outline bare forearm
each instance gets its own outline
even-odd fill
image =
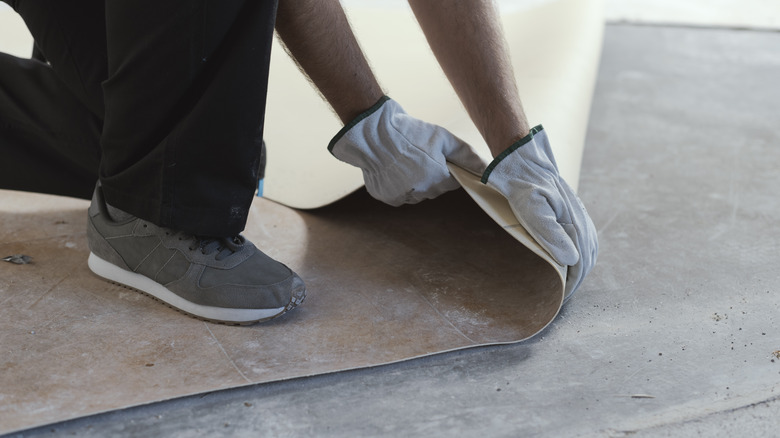
[[[332,107],[343,123],[347,123],[378,101],[383,94],[382,90],[374,76],[353,34],[346,16],[338,0],[279,0],[276,29],[288,52]]]
[[[450,0],[409,0],[410,5],[437,59],[467,111],[495,156],[505,149],[512,143],[528,134],[530,127],[524,113],[517,89],[512,68],[495,6],[491,0],[454,1]]]

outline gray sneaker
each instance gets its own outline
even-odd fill
[[[102,196],[102,189],[97,186],[88,213],[87,237],[90,250],[88,265],[94,273],[106,279],[141,291],[187,314],[214,322],[241,324],[249,324],[277,317],[301,303],[306,295],[303,281],[286,266],[270,258],[242,236],[231,238],[203,238],[161,227],[124,213],[125,218],[114,221]]]

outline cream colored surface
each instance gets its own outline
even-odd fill
[[[3,3],[0,3],[0,52],[7,53],[16,56],[29,58],[32,52],[33,44],[33,40],[26,27],[22,19],[9,7]]]
[[[602,38],[603,16],[601,0],[558,0],[543,2],[525,2],[522,7],[504,4],[502,18],[522,98],[532,125],[543,123],[549,134],[562,176],[576,189],[586,126]],[[329,204],[363,185],[361,171],[331,157],[325,146],[341,127],[337,119],[278,45],[273,52],[265,133],[269,154],[264,193],[265,197],[295,208],[312,208]],[[384,89],[412,115],[447,128],[489,157],[487,147],[466,113],[435,60],[411,12],[400,2],[349,2],[348,12],[356,33]]]

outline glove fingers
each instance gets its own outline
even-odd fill
[[[575,265],[570,267],[568,272],[566,288],[566,295],[573,293],[579,286],[582,281],[588,274],[595,264],[597,258],[598,248],[597,232],[593,223],[581,201],[571,189],[562,179],[560,183],[562,194],[567,201],[567,206],[572,221],[572,225],[566,227],[568,233],[576,243],[577,248],[580,255],[580,261]]]
[[[590,266],[594,265],[598,249],[598,238],[596,228],[585,207],[580,199],[568,185],[564,180],[560,179],[562,194],[567,201],[568,205],[569,215],[577,231],[577,243],[580,254],[588,260],[590,260]],[[587,268],[586,275],[590,268]]]
[[[425,190],[416,190],[411,193],[413,201],[406,203],[416,203],[423,200],[429,199],[433,199],[447,192],[458,189],[462,186],[460,184],[451,174],[446,178],[442,177],[438,178],[435,184],[430,184],[424,187]]]
[[[363,175],[366,188],[370,195],[376,199],[393,206],[400,206],[404,204],[415,204],[427,199],[432,199],[446,192],[460,188],[460,184],[450,175],[445,176],[441,174],[432,175],[422,175],[414,180],[416,184],[410,185],[407,179],[403,179],[409,175],[410,169],[399,169],[394,165],[384,172],[378,173],[364,170]]]
[[[577,239],[580,259],[575,265],[569,266],[567,275],[566,288],[566,296],[576,291],[582,281],[589,273],[595,265],[598,251],[598,244],[595,238],[595,231],[589,232],[584,232],[579,226],[571,225],[564,225],[568,233],[572,238]],[[589,216],[584,219],[592,225]]]
[[[565,289],[565,296],[568,296],[577,289],[587,273],[584,268],[588,264],[584,254],[580,254],[580,258],[577,263],[568,267]],[[573,224],[567,224],[562,226],[571,238],[576,241],[578,234],[576,228]]]
[[[528,203],[524,210],[531,214],[524,215],[513,207],[513,211],[519,221],[536,241],[561,265],[575,265],[579,259],[579,254],[574,242],[565,229],[558,221],[558,215],[544,194],[538,192],[532,193],[527,197]]]

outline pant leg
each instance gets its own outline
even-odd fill
[[[50,67],[37,61],[21,59],[0,53],[0,187],[7,189],[38,192],[89,199],[98,177],[97,172],[100,158],[99,143],[102,122],[81,103],[64,85]]]
[[[106,78],[105,32],[103,0],[16,0],[7,2],[21,15],[34,37],[41,52],[46,54],[51,64],[0,54],[0,187],[89,198],[96,180],[100,154],[99,139],[102,128],[102,95],[101,82]]]
[[[276,0],[111,0],[106,2],[106,19],[108,78],[103,87],[106,111],[102,139],[102,157],[100,175],[107,201],[113,205],[160,225],[204,235],[231,236],[243,230],[258,180],[270,52],[276,8]]]

